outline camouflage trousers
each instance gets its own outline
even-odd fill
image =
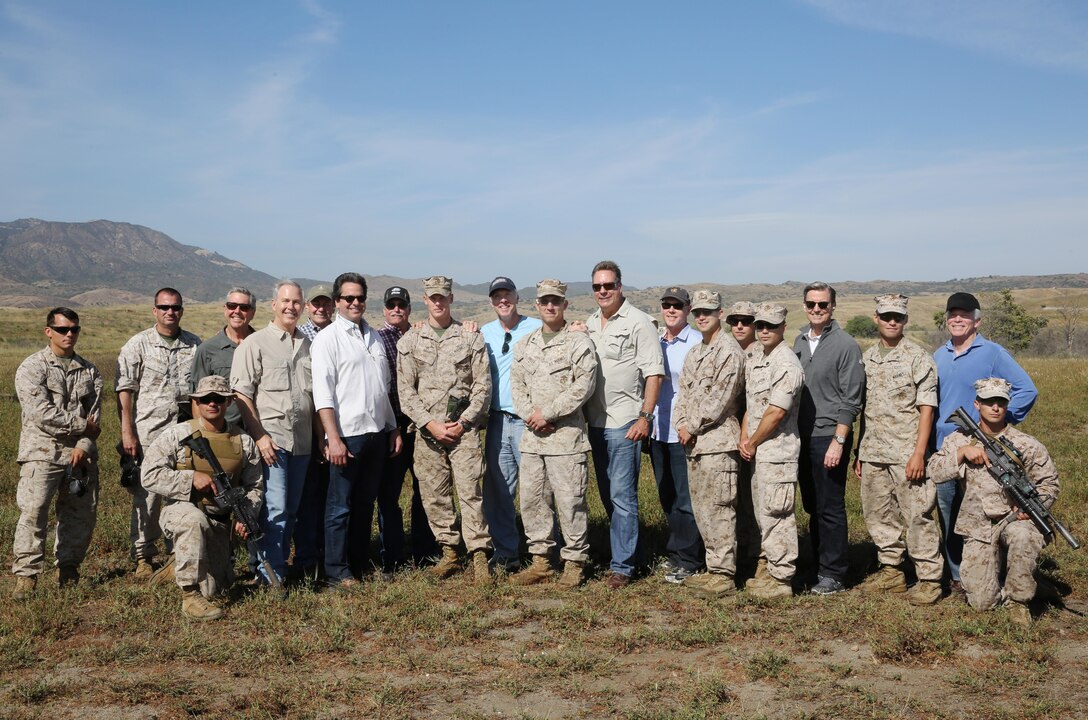
[[[519,473],[520,508],[530,555],[549,555],[556,544],[554,537],[555,516],[557,515],[564,542],[560,555],[563,560],[585,563],[589,560],[587,487],[588,483],[587,457],[584,453],[564,455],[542,455],[523,452]]]
[[[12,573],[19,576],[33,576],[42,572],[44,564],[44,549],[52,501],[55,495],[57,524],[54,549],[57,566],[79,566],[85,558],[96,522],[99,486],[98,467],[92,460],[87,463],[87,490],[81,498],[67,492],[66,466],[37,461],[21,463],[16,499],[20,513],[14,532]]]
[[[736,550],[737,540],[736,529],[737,511],[738,455],[736,451],[687,456],[689,489],[694,517],[705,548],[705,561],[708,572],[731,575],[736,575]]]
[[[743,569],[754,569],[760,554],[761,535],[754,508],[752,489],[752,463],[743,460],[738,457],[736,518],[737,552],[736,550],[737,564]]]
[[[479,431],[470,430],[465,432],[458,443],[451,447],[444,446],[423,433],[416,442],[414,461],[419,483],[421,499],[428,519],[428,523],[437,542],[443,545],[457,547],[463,537],[467,551],[491,550],[492,544],[486,519],[484,515],[482,489],[484,473],[484,463]],[[457,527],[457,515],[453,499],[455,489],[461,512],[461,532]]]
[[[860,487],[864,519],[871,537],[878,550],[878,560],[881,565],[900,566],[909,552],[919,580],[939,582],[943,574],[944,564],[940,552],[939,530],[934,515],[936,504],[936,486],[929,478],[917,483],[907,480],[905,465],[877,463],[863,463]]]
[[[187,502],[174,502],[163,506],[160,518],[163,531],[172,542],[175,561],[174,573],[179,587],[198,585],[203,595],[210,598],[227,591],[233,579],[232,574],[230,545],[232,528],[229,518],[222,520],[212,518],[194,504]]]
[[[752,492],[757,521],[761,532],[761,557],[767,560],[769,575],[782,582],[791,580],[795,573],[798,554],[798,539],[795,513],[797,468],[797,462],[761,462],[757,456],[754,465],[752,481]]]
[[[160,524],[160,515],[162,504],[161,496],[147,491],[142,485],[136,483],[126,487],[132,497],[130,521],[130,555],[133,560],[152,560],[158,552],[156,542],[163,536]]]
[[[970,537],[965,537],[961,567],[961,581],[969,603],[975,609],[988,610],[1000,605],[1006,598],[1021,603],[1031,602],[1035,594],[1036,584],[1033,575],[1041,551],[1047,542],[1030,520],[1018,520],[1007,523],[1000,523],[994,527],[991,542],[987,543]],[[1003,554],[1005,558],[1005,582],[1003,588],[1000,582]]]

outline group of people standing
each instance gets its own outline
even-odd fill
[[[792,348],[785,342],[787,307],[738,301],[725,309],[717,292],[670,287],[661,298],[663,329],[625,297],[619,265],[603,260],[590,273],[598,309],[585,322],[567,322],[567,284],[549,278],[536,284],[537,319],[520,314],[517,286],[507,277],[496,277],[488,291],[497,319],[481,327],[452,318],[453,280],[435,275],[422,281],[427,318],[412,326],[409,289],[391,286],[383,295],[384,327],[374,330],[365,319],[367,284],[362,274],[346,273],[305,293],[293,280],[276,284],[269,326],[253,330],[256,297],[243,287],[226,294],[223,331],[205,342],[180,327],[184,308],[180,291],[163,287],[154,298],[155,325],[127,341],[118,358],[116,386],[122,460],[140,472],[124,474],[132,497],[131,548],[136,576],[179,585],[186,617],[212,620],[224,612],[214,600],[231,583],[231,531],[246,532],[215,497],[224,490],[215,468],[189,448],[192,437],[206,438],[226,477],[260,514],[260,559],[250,558],[257,582],[279,588],[292,578],[350,591],[368,571],[374,507],[378,508],[380,578],[388,580],[408,562],[400,497],[406,474],[412,476],[411,545],[413,560],[441,579],[470,566],[474,583],[489,583],[498,572],[520,586],[552,580],[558,546],[561,588],[575,588],[589,577],[588,457],[609,519],[610,565],[604,582],[615,591],[631,583],[646,558],[639,537],[638,483],[643,449],[649,452],[668,526],[663,577],[708,598],[744,591],[770,600],[806,587],[818,595],[844,591],[848,564],[845,490],[855,419],[861,418],[854,468],[861,480],[864,515],[882,567],[860,586],[875,592],[907,592],[907,555],[918,579],[906,595],[915,605],[938,602],[947,559],[953,593],[963,589],[972,605],[990,608],[1008,599],[1023,606],[1034,592],[1030,569],[1012,570],[1013,561],[1034,563],[1042,544],[1032,523],[1000,514],[988,534],[965,518],[993,518],[995,497],[977,452],[943,421],[963,404],[991,431],[1025,447],[1029,475],[1051,503],[1057,494],[1057,475],[1043,446],[1002,423],[1022,420],[1037,396],[1030,378],[1002,348],[980,337],[978,300],[963,292],[948,298],[947,323],[952,339],[932,357],[904,336],[908,300],[902,295],[878,296],[874,316],[881,338],[867,353],[833,320],[835,290],[823,282],[804,288],[806,319]],[[52,499],[56,496],[59,584],[77,583],[96,518],[102,379],[95,367],[73,351],[81,330],[74,310],[55,307],[46,318],[47,347],[22,363],[15,382],[23,410],[13,596],[20,600],[34,591],[44,564],[44,538]],[[809,535],[815,558],[809,576],[797,578],[796,488],[810,517]],[[1005,592],[998,581],[997,547],[1015,545]],[[969,538],[967,551],[951,541],[957,534]],[[169,557],[158,561],[160,538]]]

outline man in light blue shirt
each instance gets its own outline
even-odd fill
[[[689,490],[686,455],[672,421],[679,389],[679,380],[688,350],[702,342],[702,334],[689,327],[690,299],[687,289],[670,286],[660,300],[664,327],[660,339],[664,360],[664,377],[657,401],[650,445],[650,453],[662,508],[668,520],[668,536],[665,549],[665,581],[677,585],[703,568],[705,551],[693,512]]]
[[[540,319],[520,315],[517,308],[519,298],[516,286],[510,278],[499,276],[494,279],[489,288],[489,298],[498,318],[480,328],[488,350],[492,386],[491,403],[485,443],[486,470],[483,492],[484,511],[494,546],[493,565],[497,570],[514,571],[520,566],[519,543],[522,535],[517,526],[514,500],[517,494],[521,436],[524,430],[524,421],[515,414],[511,389],[510,372],[514,355],[513,347],[519,340],[541,326]]]
[[[938,372],[939,401],[935,435],[936,447],[940,448],[945,438],[955,431],[955,426],[946,420],[958,408],[963,407],[977,423],[980,417],[975,407],[975,381],[989,377],[1003,378],[1012,385],[1006,418],[1010,424],[1020,423],[1026,416],[1039,395],[1030,377],[1001,345],[985,339],[977,332],[981,321],[981,310],[977,299],[969,293],[957,292],[950,296],[946,305],[946,327],[952,338],[934,352]],[[951,574],[953,592],[960,592],[960,563],[963,545],[962,538],[952,532],[963,493],[959,483],[948,482],[937,485],[938,505],[943,536],[945,560]]]

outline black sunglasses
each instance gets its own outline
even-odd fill
[[[216,394],[210,394],[196,398],[197,402],[202,405],[213,404],[213,403],[221,406],[225,404],[229,398]]]
[[[184,307],[180,304],[156,304],[155,308],[163,312],[174,311],[172,312],[178,313],[183,312]]]
[[[59,326],[49,325],[48,328],[53,331],[64,335],[81,333],[81,325],[63,326]]]
[[[253,305],[248,303],[244,303],[230,302],[229,301],[225,303],[225,307],[229,310],[236,310],[240,309],[244,312],[248,312],[253,309]]]
[[[717,314],[720,311],[716,310],[706,309],[700,308],[692,311],[692,314],[697,318],[713,315]]]
[[[896,322],[901,324],[906,320],[906,316],[902,314],[893,312],[878,313],[879,319],[884,322]]]
[[[774,324],[762,321],[754,321],[754,327],[757,331],[768,330],[775,330],[779,329],[782,325],[782,323]]]
[[[351,305],[357,301],[363,304],[366,300],[366,295],[339,295],[338,300],[344,301],[347,305]]]
[[[504,336],[504,342],[501,349],[502,354],[508,353],[510,349],[510,344],[512,340],[512,332],[506,332]]]
[[[385,308],[391,310],[395,308],[400,309],[406,309],[407,305],[405,302],[397,300],[392,300],[384,304]]]
[[[754,322],[754,318],[750,317],[741,317],[733,316],[726,319],[727,324],[731,326],[751,326]]]
[[[807,309],[811,310],[817,307],[821,309],[827,309],[831,305],[830,301],[804,301],[804,305]]]
[[[663,310],[669,309],[678,310],[682,310],[685,304],[678,302],[666,302],[664,301],[660,303]]]
[[[611,291],[615,290],[617,286],[617,282],[607,282],[603,283],[592,283],[592,288],[594,292],[601,292],[602,290]]]

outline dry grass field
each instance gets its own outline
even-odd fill
[[[1037,622],[1029,629],[1012,625],[1003,610],[980,615],[952,598],[930,608],[914,608],[897,596],[872,598],[851,592],[827,598],[803,596],[771,604],[739,596],[715,602],[696,599],[652,571],[624,591],[611,593],[598,578],[572,593],[546,586],[474,588],[463,575],[439,584],[416,571],[403,572],[390,584],[369,578],[357,593],[344,596],[293,590],[286,599],[237,586],[225,619],[201,625],[181,618],[178,589],[137,583],[128,572],[128,495],[118,484],[116,455],[109,449],[118,433],[112,391],[106,394],[99,523],[80,585],[60,592],[53,572],[44,575],[35,596],[25,604],[10,601],[19,411],[13,388],[14,369],[25,356],[43,345],[41,311],[0,310],[0,567],[0,718],[601,718],[1072,718],[1088,714],[1088,603],[1088,559],[1060,542],[1047,548],[1039,571],[1062,595],[1036,604]],[[1057,461],[1064,487],[1056,512],[1081,539],[1088,539],[1088,360],[1027,359],[1023,362],[1040,387],[1041,399],[1023,428],[1044,440]],[[86,309],[80,351],[98,365],[111,386],[115,354],[125,338],[151,321],[149,308]],[[665,528],[647,462],[640,489],[645,548],[650,559],[663,543]],[[862,523],[855,479],[849,492],[853,584],[876,558]],[[591,497],[592,540],[600,569],[607,566],[607,525],[596,494]],[[193,306],[184,325],[207,338],[221,322],[214,306]]]

